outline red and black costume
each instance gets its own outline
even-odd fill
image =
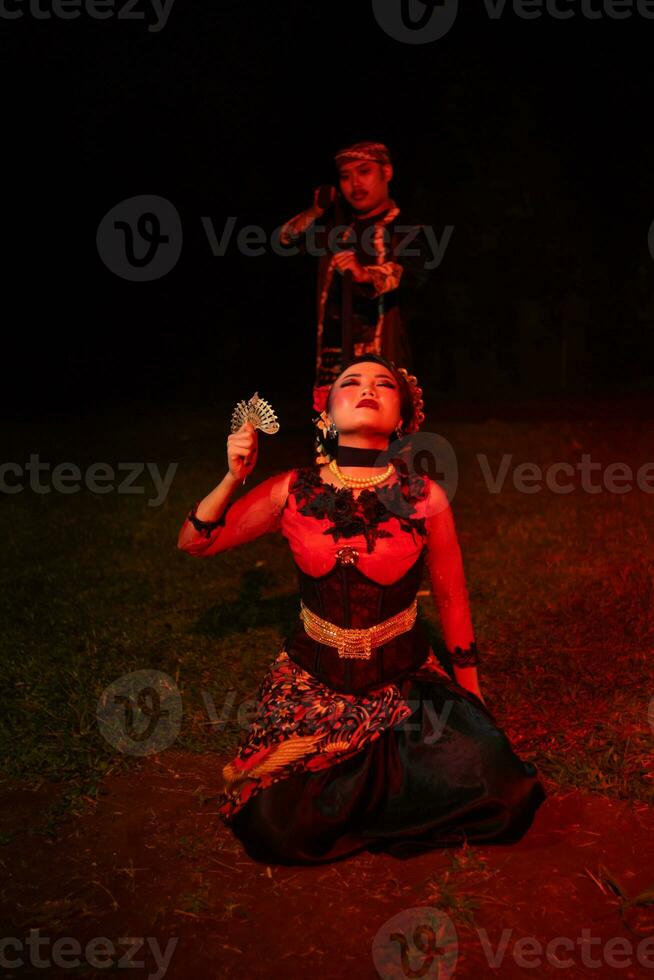
[[[220,521],[199,522],[193,507],[179,534],[179,547],[193,556],[208,557],[276,530],[287,538],[296,564],[302,601],[312,614],[345,629],[368,628],[394,616],[414,602],[425,563],[441,619],[444,647],[437,657],[419,622],[363,659],[340,657],[336,647],[311,639],[300,622],[260,683],[255,715],[234,759],[223,769],[225,785],[219,811],[255,860],[282,863],[313,863],[329,861],[360,850],[401,845],[426,848],[464,841],[515,841],[526,832],[546,794],[533,765],[519,760],[483,702],[452,679],[447,654],[459,665],[478,662],[460,551],[449,502],[441,488],[427,477],[409,477],[397,469],[393,483],[358,493],[323,482],[318,467],[306,467],[271,477],[228,506]]]
[[[410,348],[405,320],[401,311],[408,293],[426,283],[428,247],[421,225],[409,220],[393,200],[389,200],[387,209],[369,217],[362,217],[348,210],[344,216],[339,207],[333,203],[318,220],[311,208],[301,212],[282,226],[280,237],[282,243],[319,256],[316,302],[317,331],[315,388],[326,389],[343,369],[342,278],[334,266],[334,249],[352,248],[361,264],[371,276],[371,282],[352,282],[352,320],[353,356],[374,353],[398,364],[411,365]],[[363,143],[337,154],[336,160],[358,159],[390,163],[387,148],[377,143]],[[337,228],[343,228],[337,244],[332,233]]]

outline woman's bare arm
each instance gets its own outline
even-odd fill
[[[445,644],[451,655],[458,647],[462,650],[470,649],[475,640],[470,614],[468,594],[465,579],[462,558],[451,510],[446,494],[437,483],[431,483],[427,521],[428,565],[434,598],[439,611]],[[477,695],[482,701],[476,665],[458,666],[452,656],[455,681],[462,687]]]

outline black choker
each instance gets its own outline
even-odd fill
[[[387,449],[382,450],[356,447],[343,445],[339,445],[337,452],[337,463],[339,466],[360,467],[387,466],[389,459]]]

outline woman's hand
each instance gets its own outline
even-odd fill
[[[249,422],[245,422],[237,432],[230,434],[227,440],[227,457],[229,472],[236,481],[243,482],[252,471],[256,463],[258,451],[258,438],[256,428]]]

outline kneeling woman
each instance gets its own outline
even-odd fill
[[[181,529],[177,546],[192,555],[205,558],[271,531],[280,531],[288,541],[298,570],[301,602],[297,626],[261,681],[252,720],[233,760],[222,770],[225,784],[218,811],[253,859],[269,863],[304,864],[331,861],[361,850],[388,850],[400,857],[462,842],[515,842],[527,832],[546,793],[533,765],[520,760],[484,702],[477,680],[478,655],[472,628],[460,550],[447,495],[429,476],[411,474],[403,458],[384,459],[389,442],[416,431],[423,417],[416,380],[377,356],[356,357],[333,383],[323,418],[327,426],[325,445],[335,457],[330,462],[294,469],[269,478],[230,504],[235,489],[254,468],[257,454],[257,433],[248,422],[226,440],[229,472],[215,489],[192,508]],[[416,617],[416,601],[425,563],[441,619],[444,647],[437,657]]]

